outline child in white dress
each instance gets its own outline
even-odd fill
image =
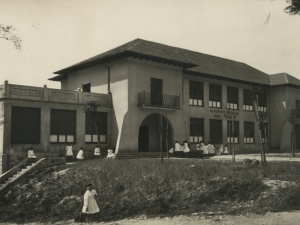
[[[95,159],[99,158],[100,160],[100,149],[99,145],[96,145],[96,147],[94,151],[94,153]]]
[[[86,186],[87,190],[84,195],[84,204],[82,210],[82,212],[87,214],[87,221],[89,224],[90,220],[90,214],[93,214],[99,212],[99,208],[96,199],[98,196],[97,192],[96,191],[92,189],[92,184],[89,184]]]
[[[76,157],[78,160],[83,160],[84,159],[83,148],[81,147]]]

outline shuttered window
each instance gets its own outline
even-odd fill
[[[244,89],[243,92],[243,110],[246,111],[253,111],[253,100],[250,93],[250,90],[246,89]]]
[[[189,103],[190,105],[199,106],[203,106],[203,82],[191,81],[189,83]]]
[[[263,112],[267,112],[267,92],[261,92],[263,93],[259,93],[258,96],[258,111]]]
[[[51,109],[50,124],[50,142],[53,143],[75,143],[76,131],[76,111],[74,110],[65,110]]]
[[[97,112],[96,117],[98,130],[100,137],[100,143],[107,143],[107,121],[108,113],[106,112]],[[90,116],[86,115],[85,132],[85,142],[88,143],[97,143],[97,134],[94,120]]]
[[[209,107],[216,108],[221,108],[222,94],[222,86],[220,85],[213,84],[209,84]]]
[[[11,117],[11,143],[14,144],[36,144],[40,143],[40,138],[41,124],[40,126],[41,118],[41,112],[40,108],[18,107],[12,106]]]
[[[227,138],[228,136],[227,141],[229,143],[239,143],[239,121],[234,121],[233,126],[233,130],[232,127],[232,121],[228,121],[227,124]]]
[[[244,122],[244,143],[254,143],[254,122]]]
[[[238,109],[239,93],[239,89],[234,87],[227,87],[227,108],[234,109]]]
[[[260,127],[262,138],[262,142],[264,143],[268,143],[268,123],[262,123],[261,122]]]
[[[190,118],[190,142],[193,143],[197,143],[204,140],[204,119],[200,118]]]

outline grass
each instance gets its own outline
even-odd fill
[[[189,214],[196,212],[222,211],[228,213],[234,213],[266,211],[279,211],[295,209],[300,209],[300,203],[296,200],[300,198],[300,163],[294,162],[274,162],[267,168],[244,166],[238,163],[196,160],[165,160],[164,164],[160,164],[160,160],[150,159],[143,159],[139,160],[89,160],[71,165],[65,175],[53,176],[53,172],[63,170],[67,166],[38,171],[23,179],[17,185],[0,194],[0,222],[40,221],[44,222],[73,219],[80,221],[86,183],[92,183],[99,196],[98,202],[101,212],[95,216],[93,220],[104,221],[120,219],[141,214],[149,216]],[[286,192],[279,189],[275,195],[260,199],[262,192],[268,191],[268,187],[262,182],[265,178],[297,182],[296,186],[286,188]]]

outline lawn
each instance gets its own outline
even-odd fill
[[[99,221],[106,221],[120,219],[141,214],[148,216],[173,215],[191,214],[197,212],[248,213],[256,213],[270,211],[279,211],[300,209],[300,163],[294,162],[274,162],[264,169],[259,166],[246,166],[239,163],[208,161],[196,159],[183,160],[177,159],[165,160],[164,165],[157,159],[123,160],[89,160],[72,165],[43,170],[34,172],[11,188],[0,194],[0,222],[40,221],[44,222],[73,219],[80,220],[86,183],[92,183],[99,196],[98,202],[101,212],[92,219]],[[265,179],[295,182],[295,184],[273,189],[265,184]],[[64,170],[70,168],[64,173],[55,176],[54,172]]]

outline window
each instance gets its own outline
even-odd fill
[[[76,123],[76,111],[72,110],[65,110],[51,109],[50,128],[50,142],[53,143],[75,143]]]
[[[254,122],[244,122],[244,143],[254,143]]]
[[[239,89],[234,87],[227,87],[227,108],[234,109],[238,109],[239,93]]]
[[[227,121],[227,138],[228,136],[227,141],[229,143],[239,143],[239,123],[238,121],[234,121],[233,126],[233,133],[232,130],[232,121]]]
[[[200,118],[190,118],[190,142],[193,143],[197,143],[204,140],[204,119]]]
[[[262,123],[261,122],[260,127],[262,138],[262,143],[268,143],[268,123]]]
[[[91,83],[85,83],[87,84],[83,84],[82,87],[82,91],[85,92],[91,92]]]
[[[246,111],[253,111],[253,100],[250,93],[250,90],[246,89],[244,89],[243,92],[243,110]]]
[[[261,93],[259,93],[258,96],[258,111],[261,112],[267,112],[267,93],[265,92]]]
[[[12,106],[11,117],[11,143],[14,144],[36,144],[40,143],[40,137],[41,127],[40,123],[41,119],[41,112],[40,108],[18,107]]]
[[[203,83],[201,82],[194,81],[190,81],[189,84],[189,103],[190,105],[199,106],[203,106]]]
[[[221,108],[222,94],[222,86],[220,85],[213,84],[209,84],[209,107],[216,108]]]
[[[96,117],[98,130],[100,137],[100,143],[107,143],[107,113],[105,112],[97,112]],[[85,142],[88,143],[98,143],[97,134],[94,121],[90,116],[86,115],[85,132]]]

